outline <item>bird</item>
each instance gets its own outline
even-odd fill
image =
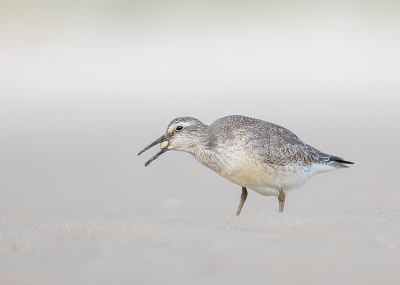
[[[240,214],[248,195],[247,188],[265,196],[274,196],[278,198],[279,206],[279,212],[283,212],[286,195],[291,191],[297,190],[307,182],[313,175],[338,169],[347,168],[346,164],[355,164],[339,157],[324,153],[305,143],[292,132],[282,126],[262,120],[240,115],[231,115],[216,120],[208,126],[194,117],[177,117],[170,122],[164,134],[137,154],[139,155],[159,143],[161,150],[144,164],[147,166],[165,152],[172,150],[186,152],[192,155],[195,159],[221,176],[242,187],[241,200],[235,215]]]

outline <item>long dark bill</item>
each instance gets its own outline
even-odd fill
[[[156,159],[162,154],[168,150],[169,149],[165,148],[160,151],[149,160],[146,162],[144,166],[147,167],[150,163]]]
[[[147,150],[158,144],[163,143],[161,142],[167,141],[167,139],[164,134],[163,136],[162,136],[146,147],[138,153],[138,156]]]
[[[162,136],[158,139],[149,145],[137,154],[139,155],[141,154],[152,147],[165,141],[167,141],[167,139],[164,134],[163,136]],[[168,150],[168,148],[166,147],[160,151],[155,155],[148,161],[145,163],[145,167],[149,165],[150,163],[156,159],[162,154]]]

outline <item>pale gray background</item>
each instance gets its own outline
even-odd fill
[[[23,233],[12,234],[12,223],[44,223],[58,221],[106,222],[112,224],[124,221],[162,221],[222,219],[234,214],[240,199],[241,189],[203,166],[186,153],[168,152],[146,168],[142,166],[158,149],[153,149],[138,157],[136,153],[163,134],[169,122],[177,116],[193,116],[208,124],[222,116],[240,114],[265,120],[287,127],[304,141],[320,150],[355,162],[351,169],[318,175],[286,201],[284,217],[319,217],[321,213],[355,214],[398,211],[400,206],[399,173],[400,113],[400,6],[398,1],[204,1],[0,1],[0,213],[4,224],[2,252],[8,253],[0,259],[7,273],[0,273],[7,282],[33,282],[53,284],[62,273],[78,283],[90,280],[90,270],[76,271],[73,267],[75,258],[82,261],[82,249],[66,268],[60,265],[51,280],[46,270],[47,265],[39,263],[34,255],[15,257],[13,246],[20,238],[22,245],[56,267],[51,248],[38,253],[42,241],[35,246],[36,231],[27,235],[32,237],[25,242]],[[278,201],[251,192],[241,214],[250,219],[273,217],[277,219]],[[105,270],[116,276],[110,282],[124,276],[128,285],[142,270],[118,273],[121,267],[108,262],[93,265],[95,272]],[[177,262],[177,267],[187,264],[192,255],[174,261],[174,254],[155,258],[160,264],[149,263],[156,271],[166,263]],[[228,282],[248,280],[246,276],[234,277],[210,269],[216,277],[221,273]],[[207,270],[198,272],[192,267],[196,274],[187,273],[193,282],[207,275]],[[399,255],[400,237],[396,235],[390,247]],[[124,253],[114,249],[107,251],[113,258]],[[176,276],[164,277],[160,274],[161,281],[175,280]],[[125,256],[127,264],[135,268],[133,260]],[[263,276],[251,273],[258,281],[265,280]],[[85,265],[91,267],[92,261],[90,253]],[[193,232],[185,228],[183,232],[189,236]],[[144,274],[140,279],[144,284],[148,275]],[[18,271],[22,263],[27,271]],[[53,241],[55,251],[61,246]],[[255,265],[264,262],[260,256]],[[30,272],[33,263],[37,268]]]

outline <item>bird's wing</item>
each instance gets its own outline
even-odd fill
[[[317,150],[301,141],[294,133],[280,126],[266,122],[261,126],[259,125],[255,127],[244,128],[243,130],[247,135],[245,148],[253,152],[257,152],[259,156],[261,156],[265,162],[281,165],[285,165],[293,163],[301,163],[307,165],[314,163],[320,159],[319,154]]]
[[[285,165],[293,163],[299,163],[309,165],[315,162],[322,163],[327,163],[334,160],[339,161],[340,159],[344,163],[351,163],[338,158],[324,153],[308,145],[302,141],[291,131],[281,126],[265,121],[243,116],[234,115],[219,119],[212,123],[211,127],[217,135],[216,136],[230,139],[224,143],[230,145],[233,140],[240,141],[249,157],[256,156],[253,161],[265,160],[263,161],[281,165]]]

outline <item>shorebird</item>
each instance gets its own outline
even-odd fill
[[[208,126],[197,119],[192,117],[178,117],[170,122],[164,135],[139,152],[138,156],[159,143],[161,150],[144,164],[147,166],[165,152],[171,150],[181,151],[189,153],[205,166],[213,170],[221,176],[242,187],[241,200],[236,215],[239,215],[248,195],[247,188],[265,196],[277,196],[279,203],[279,212],[283,212],[286,193],[299,188],[305,184],[313,175],[342,168],[349,168],[344,164],[355,164],[339,157],[323,153],[300,140],[294,133],[283,127],[266,121],[238,115],[233,115],[218,119]]]

